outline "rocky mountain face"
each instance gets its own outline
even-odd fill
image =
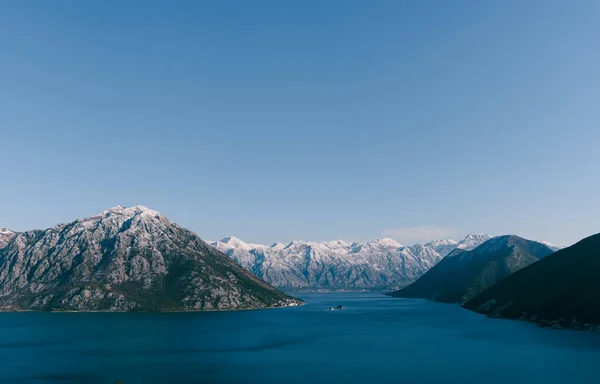
[[[173,223],[159,213],[141,206],[126,208],[118,206],[91,217],[43,230],[28,231],[14,236],[0,251],[0,308],[4,310],[63,310],[158,311],[246,309],[296,305],[301,303],[257,278],[225,255],[202,241],[196,234]]]
[[[411,283],[436,264],[449,252],[457,248],[471,249],[492,237],[488,235],[471,234],[459,242],[451,240],[437,240],[424,245],[404,246],[394,240],[385,238],[363,243],[355,243],[341,240],[325,242],[293,241],[287,244],[277,243],[270,246],[246,243],[234,237],[227,237],[210,245],[224,253],[262,279],[280,288],[287,290],[383,290],[396,289]]]
[[[473,298],[464,305],[467,308],[496,317],[501,317],[531,321],[542,325],[563,328],[588,329],[600,330],[600,233],[587,238],[570,247],[561,250],[517,272]]]
[[[511,235],[497,237],[487,241],[471,251],[458,248],[454,250],[440,262],[411,285],[392,294],[394,297],[417,298],[424,298],[436,301],[452,303],[463,303],[517,271],[553,253],[552,249],[542,243],[523,239],[517,236]]]
[[[4,248],[8,243],[11,240],[17,235],[17,233],[13,231],[6,228],[0,228],[0,249]]]

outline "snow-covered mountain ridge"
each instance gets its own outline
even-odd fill
[[[341,240],[323,242],[301,241],[292,241],[288,244],[276,243],[270,246],[258,244],[251,244],[231,236],[209,244],[226,254],[259,277],[275,286],[289,290],[381,290],[394,289],[408,285],[417,279],[455,248],[470,250],[493,237],[486,234],[471,233],[459,242],[452,240],[437,240],[424,244],[404,246],[392,239],[384,238],[361,243]]]

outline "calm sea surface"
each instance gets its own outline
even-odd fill
[[[523,322],[488,319],[455,306],[416,300],[393,299],[377,294],[300,294],[309,304],[298,308],[237,312],[146,314],[106,313],[0,313],[0,383],[114,383],[119,380],[126,384],[183,383],[448,383],[594,383],[600,381],[600,334],[542,329]],[[344,304],[344,310],[329,312],[328,307]]]

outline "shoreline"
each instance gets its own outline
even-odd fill
[[[489,314],[468,309],[463,307],[465,309],[484,316],[489,319],[498,319],[516,321],[523,322],[536,325],[540,328],[548,329],[572,331],[579,331],[600,333],[600,325],[594,324],[581,324],[577,322],[571,325],[561,324],[564,320],[560,319],[552,320],[548,320],[544,319],[540,320],[533,318],[513,318]]]
[[[306,302],[298,300],[298,302],[292,305],[278,306],[273,306],[254,308],[224,309],[217,309],[195,310],[194,309],[186,310],[142,310],[137,311],[135,310],[46,310],[24,309],[6,309],[0,308],[0,314],[5,313],[24,313],[28,312],[56,314],[57,313],[136,313],[145,314],[192,313],[226,312],[251,311],[278,309],[300,307],[306,305]]]

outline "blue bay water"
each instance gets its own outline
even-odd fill
[[[456,306],[417,300],[394,299],[373,293],[301,294],[308,304],[302,307],[255,311],[196,313],[0,313],[0,383],[113,383],[120,379],[124,384],[190,383],[468,383],[588,383],[596,381],[600,359],[600,334],[544,329],[523,322],[489,319]],[[329,307],[344,304],[344,310],[328,311]]]

